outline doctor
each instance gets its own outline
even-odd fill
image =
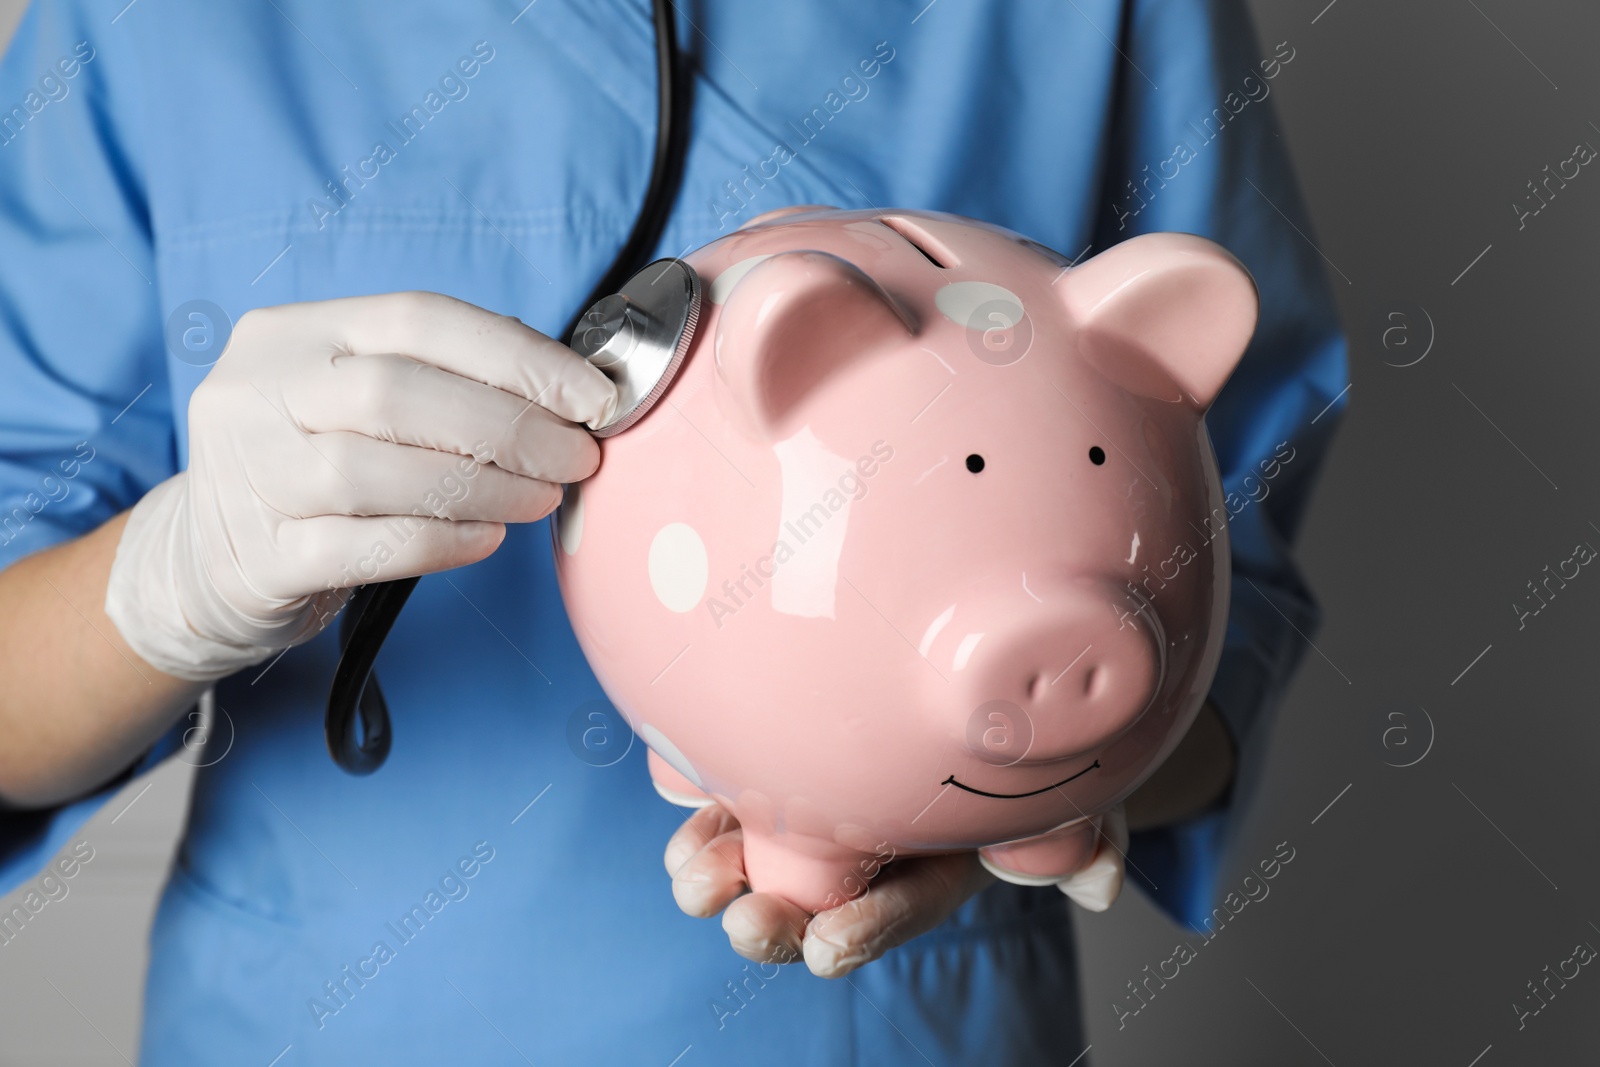
[[[643,0],[216,5],[35,0],[0,67],[0,698],[0,890],[34,875],[114,790],[177,749],[192,706],[209,687],[232,747],[197,773],[189,821],[153,926],[142,1063],[1067,1063],[1083,1049],[1070,915],[1062,892],[993,885],[970,855],[895,863],[863,902],[808,924],[770,898],[740,894],[736,825],[715,807],[687,821],[650,789],[642,755],[582,660],[555,589],[544,517],[599,458],[588,432],[616,403],[608,382],[552,339],[631,229],[656,131],[651,26]],[[1129,805],[1132,859],[1176,918],[1202,914],[1251,759],[1316,611],[1287,553],[1345,386],[1344,348],[1266,98],[1295,49],[1257,45],[1240,3],[1188,0],[850,3],[680,5],[678,30],[694,72],[692,132],[682,187],[657,255],[678,254],[785,204],[894,205],[951,211],[1003,224],[1075,256],[1149,229],[1195,231],[1228,246],[1259,280],[1263,315],[1253,346],[1208,420],[1228,487],[1241,501],[1231,531],[1239,589],[1212,700],[1179,752]],[[380,773],[356,780],[325,758],[320,713],[337,652],[329,623],[354,584],[421,573],[424,578],[377,664],[401,737]],[[1103,907],[1121,875],[1109,869],[1073,895]],[[1277,459],[1271,493],[1260,493],[1259,470]],[[420,501],[437,517],[398,525]]]

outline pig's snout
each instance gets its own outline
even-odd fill
[[[965,741],[977,756],[997,766],[1043,762],[1093,751],[1112,740],[1140,719],[1160,685],[1164,668],[1164,636],[1154,612],[1125,587],[1108,582],[1082,582],[1010,596],[969,617],[986,616],[991,625],[961,634],[948,675],[962,695],[968,717]]]

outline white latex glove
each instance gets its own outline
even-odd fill
[[[1129,833],[1124,808],[1119,805],[1103,815],[1100,823],[1098,847],[1090,863],[1074,874],[1055,883],[1058,889],[1077,904],[1089,911],[1100,912],[1107,910],[1120,894],[1125,878],[1125,856],[1129,843]]]
[[[743,868],[743,834],[736,817],[715,802],[694,812],[670,839],[664,857],[676,902],[687,915],[704,918],[723,913],[722,926],[735,952],[760,964],[803,961],[818,977],[839,978],[938,925],[970,897],[996,881],[993,870],[973,851],[945,855],[905,857],[888,864],[869,885],[866,893],[836,908],[812,915],[775,894],[750,892]],[[1069,877],[1052,883],[1076,903],[1092,911],[1103,911],[1114,901],[1123,884],[1123,854],[1127,846],[1126,822],[1120,806],[1101,817],[1097,849],[1087,866]]]
[[[1103,813],[1074,823],[1044,836],[980,850],[979,859],[984,868],[1001,880],[1024,886],[1054,886],[1087,911],[1106,911],[1119,895],[1124,881],[1129,834],[1125,807],[1119,805]],[[1045,874],[1023,873],[1040,870],[1073,872]]]
[[[241,317],[220,360],[190,398],[189,467],[147,493],[131,512],[111,570],[105,610],[136,653],[167,674],[198,681],[217,679],[313,637],[343,606],[352,587],[459,567],[487,557],[504,539],[504,523],[537,521],[557,506],[565,484],[587,477],[598,466],[598,446],[581,424],[600,425],[616,405],[614,385],[568,348],[513,319],[434,293],[400,293],[257,309]]]

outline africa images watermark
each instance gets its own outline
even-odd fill
[[[1596,158],[1596,149],[1586,141],[1575,144],[1571,156],[1557,163],[1554,173],[1548,163],[1542,168],[1542,176],[1525,182],[1530,194],[1512,203],[1513,212],[1518,217],[1518,231],[1525,229],[1528,219],[1541,213],[1556,197],[1558,190],[1566,188],[1567,182],[1578,178],[1582,172],[1581,168]]]
[[[709,1002],[711,1011],[717,1022],[719,1031],[726,1028],[728,1019],[738,1016],[767,984],[779,976],[785,964],[793,962],[799,957],[786,947],[776,953],[774,958],[758,964],[745,963],[741,969],[738,983],[730,979],[724,983],[725,993],[721,999],[713,999]]]
[[[85,40],[74,43],[72,54],[62,56],[37,80],[36,85],[25,94],[21,102],[0,113],[0,147],[6,146],[19,137],[29,122],[50,104],[63,101],[69,96],[71,89],[70,83],[96,55],[95,49]]]
[[[856,908],[871,891],[873,879],[896,858],[897,850],[885,840],[877,844],[870,855],[865,855],[844,875],[824,900],[823,909],[811,920],[811,930],[824,931],[847,905]],[[766,985],[780,974],[783,965],[798,961],[799,955],[787,946],[779,946],[773,955],[754,967],[748,963],[741,968],[739,982],[730,979],[724,982],[724,996],[709,1001],[709,1008],[717,1022],[718,1031],[726,1029],[728,1020],[739,1015]]]
[[[1596,958],[1596,951],[1590,943],[1583,942],[1575,945],[1572,955],[1559,962],[1553,971],[1548,963],[1542,969],[1544,975],[1537,985],[1531,978],[1525,983],[1530,995],[1513,1001],[1512,1008],[1518,1019],[1518,1031],[1525,1029],[1528,1019],[1541,1013],[1555,998],[1559,990],[1566,988],[1567,983],[1579,977],[1583,967]]]
[[[50,505],[65,499],[71,492],[70,482],[77,477],[83,467],[95,458],[96,450],[85,440],[75,446],[71,457],[58,461],[54,470],[41,476],[38,489],[28,491],[18,503],[0,511],[0,547],[8,546],[22,534],[28,523]]]
[[[1231,122],[1253,102],[1263,102],[1270,94],[1270,82],[1296,57],[1296,51],[1286,41],[1278,43],[1271,58],[1258,61],[1261,72],[1259,79],[1254,73],[1245,76],[1238,90],[1228,92],[1220,103],[1196,125],[1192,119],[1187,124],[1199,138],[1197,145],[1192,145],[1186,140],[1174,145],[1170,155],[1156,163],[1154,175],[1149,164],[1142,168],[1143,178],[1125,180],[1125,193],[1110,205],[1120,230],[1126,228],[1127,220],[1140,214],[1167,184],[1182,175],[1182,168],[1197,158],[1201,149],[1219,137]]]
[[[1242,892],[1231,890],[1197,929],[1205,938],[1200,947],[1211,944],[1227,924],[1251,903],[1264,901],[1270,893],[1270,882],[1296,857],[1295,849],[1287,841],[1278,843],[1272,857],[1259,861],[1260,879],[1253,873],[1244,877],[1241,884]],[[1182,968],[1199,957],[1196,948],[1186,940],[1176,946],[1172,955],[1157,963],[1153,972],[1150,964],[1143,967],[1143,977],[1127,981],[1128,995],[1112,1002],[1111,1007],[1119,1023],[1118,1030],[1125,1029],[1127,1019],[1140,1014],[1166,985],[1182,974]]]
[[[784,520],[771,552],[756,559],[753,564],[741,564],[738,576],[721,583],[721,595],[713,593],[705,599],[704,605],[717,629],[721,629],[726,620],[754,599],[755,593],[775,577],[779,568],[795,557],[797,545],[802,547],[824,529],[835,516],[866,496],[869,489],[868,481],[894,457],[894,450],[887,442],[880,440],[872,444],[870,454],[861,456],[853,466],[849,466],[814,504]]]
[[[871,56],[862,59],[839,79],[838,87],[827,92],[821,105],[814,107],[796,123],[791,120],[787,124],[798,136],[798,147],[804,148],[821,135],[829,123],[851,103],[865,100],[871,90],[869,84],[896,56],[896,50],[885,40],[877,43]],[[776,141],[770,154],[752,166],[747,164],[742,167],[743,178],[737,183],[732,180],[724,181],[725,196],[721,199],[710,199],[708,204],[720,230],[726,229],[728,221],[737,218],[766,186],[766,182],[778,179],[782,168],[792,162],[799,153],[788,141]]]
[[[485,41],[478,41],[472,47],[471,53],[462,57],[438,79],[437,89],[431,88],[396,121],[390,120],[385,126],[394,134],[395,145],[384,139],[375,142],[369,154],[354,165],[346,164],[340,167],[338,180],[330,179],[325,182],[326,196],[308,199],[308,207],[319,230],[326,228],[328,220],[344,209],[368,183],[382,174],[381,168],[398,158],[399,150],[412,142],[450,103],[463,101],[470,93],[470,83],[495,56],[495,49]]]
[[[1211,544],[1252,502],[1261,504],[1271,493],[1271,482],[1297,455],[1296,450],[1285,441],[1279,443],[1271,457],[1258,462],[1259,474],[1246,474],[1241,481],[1242,492],[1229,491],[1225,493],[1222,506],[1213,509],[1204,520],[1205,530],[1196,529],[1202,547]],[[1181,568],[1199,557],[1199,551],[1186,542],[1182,542],[1164,559],[1154,564],[1157,569],[1152,574],[1150,563],[1144,566],[1142,580],[1127,582],[1127,603],[1112,609],[1118,616],[1120,629],[1129,625],[1138,625],[1138,619],[1158,593],[1179,576]]]
[[[1525,629],[1529,619],[1540,614],[1556,598],[1558,591],[1566,589],[1568,583],[1575,580],[1581,575],[1583,567],[1596,558],[1596,551],[1586,541],[1576,544],[1571,556],[1557,563],[1553,572],[1549,564],[1544,564],[1540,578],[1526,582],[1530,595],[1523,599],[1513,601],[1513,610],[1517,617],[1519,631]],[[1553,580],[1556,584],[1554,589],[1550,584]]]
[[[395,943],[392,949],[387,939],[379,939],[373,945],[369,954],[352,965],[344,964],[335,979],[324,982],[322,994],[308,998],[307,1005],[320,1030],[325,1028],[327,1019],[338,1014],[350,1005],[357,993],[382,973],[381,969],[397,958],[398,950],[412,942],[449,903],[463,901],[470,893],[470,883],[496,855],[494,848],[486,841],[478,841],[472,847],[471,854],[461,858],[439,878],[437,888],[430,887],[420,903],[414,905],[397,920],[385,923],[384,927]]]
[[[382,525],[396,544],[403,546],[413,539],[429,521],[445,518],[449,505],[462,501],[469,494],[472,481],[484,466],[490,464],[494,457],[494,450],[485,440],[471,444],[471,454],[457,457],[452,470],[447,470],[410,511],[410,515],[398,515],[387,518]],[[341,566],[338,581],[333,587],[351,587],[370,583],[378,579],[384,566],[394,559],[396,552],[389,539],[379,538],[372,543],[366,555]]]
[[[0,913],[0,946],[8,946],[48,904],[64,900],[70,891],[69,882],[96,856],[93,847],[86,841],[79,840],[70,850],[57,857],[36,884],[27,888],[18,901],[8,912]]]

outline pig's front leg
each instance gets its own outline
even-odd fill
[[[713,800],[691,781],[665,761],[653,750],[648,750],[647,763],[654,787],[662,797],[677,806],[697,809],[712,804]]]
[[[813,914],[837,908],[867,892],[869,883],[893,855],[893,850],[887,846],[875,854],[868,854],[831,841],[796,833],[772,834],[753,830],[747,824],[743,829],[743,865],[748,883],[754,893],[772,893]]]
[[[979,849],[979,858],[984,867],[1002,881],[1029,886],[1055,886],[1081,906],[1092,911],[1105,911],[1119,894],[1124,876],[1124,854],[1127,844],[1126,822],[1120,807],[1102,816],[1092,817],[1040,836]]]

